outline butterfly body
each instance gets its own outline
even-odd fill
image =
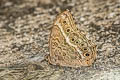
[[[58,16],[55,21],[53,27],[51,31],[50,38],[49,42],[50,54],[48,57],[48,60],[51,64],[56,65],[72,67],[89,66],[93,63],[96,57],[96,45],[90,40],[86,38],[86,34],[81,30],[79,30],[76,26],[71,14],[68,10],[66,11],[65,11]]]

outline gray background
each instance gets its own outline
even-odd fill
[[[119,80],[120,78],[120,0],[0,0],[0,80]],[[72,68],[68,67],[54,66],[50,64],[46,61],[44,60],[44,56],[49,53],[48,43],[50,32],[53,22],[58,14],[67,9],[68,9],[70,10],[74,17],[78,27],[83,29],[87,31],[95,40],[97,45],[97,58],[93,65],[89,67]]]

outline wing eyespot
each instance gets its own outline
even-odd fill
[[[87,48],[85,46],[84,51],[87,51]]]
[[[86,53],[85,56],[87,56],[87,57],[91,55],[88,53]]]
[[[76,41],[76,45],[77,44],[80,42]]]
[[[84,43],[82,43],[81,46],[84,46]]]
[[[70,29],[65,30],[68,32],[70,32]]]
[[[68,22],[64,21],[62,22],[65,24]]]
[[[70,39],[73,41],[74,41],[74,38]]]

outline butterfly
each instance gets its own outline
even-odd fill
[[[96,46],[94,42],[86,37],[87,34],[83,31],[79,29],[78,28],[75,24],[74,20],[73,19],[72,15],[69,10],[67,10],[65,11],[59,15],[57,17],[55,21],[54,22],[51,32],[49,42],[49,49],[50,53],[47,58],[48,62],[54,65],[64,66],[71,67],[75,67],[88,66],[92,65],[92,64],[96,58],[97,51],[96,50]]]

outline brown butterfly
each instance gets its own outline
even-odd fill
[[[54,65],[66,66],[70,67],[74,67],[89,66],[93,63],[96,58],[96,46],[92,41],[87,38],[85,33],[81,30],[79,30],[76,26],[72,16],[70,12],[68,11],[70,10],[67,10],[65,11],[58,16],[54,22],[54,23],[53,27],[51,31],[49,43],[50,53],[48,57],[48,62]]]

